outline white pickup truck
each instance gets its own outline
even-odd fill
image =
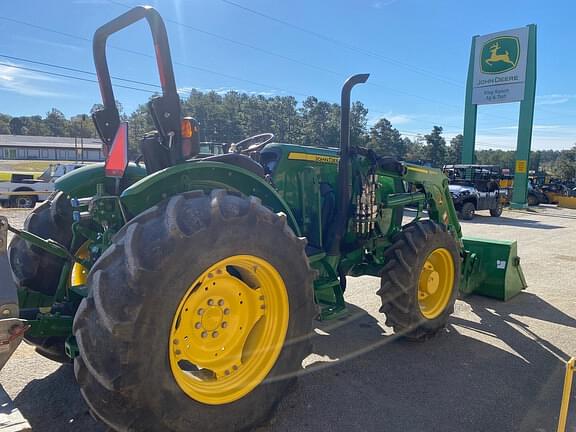
[[[0,181],[0,203],[2,207],[29,208],[33,208],[37,202],[43,201],[49,197],[54,190],[54,183],[56,179],[73,170],[82,166],[81,164],[52,164],[35,180],[32,175],[15,175],[8,181]]]

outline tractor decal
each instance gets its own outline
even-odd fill
[[[288,154],[288,159],[293,160],[312,161],[321,163],[334,164],[338,164],[339,160],[339,157],[335,157],[315,154],[314,154],[292,152]]]

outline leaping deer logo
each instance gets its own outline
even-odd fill
[[[485,60],[486,64],[491,66],[497,62],[503,62],[515,66],[515,63],[511,61],[509,54],[507,50],[502,54],[497,54],[501,47],[499,43],[497,42],[491,45],[489,49],[490,53],[490,57]]]

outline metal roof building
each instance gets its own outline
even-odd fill
[[[35,160],[64,161],[103,161],[104,159],[101,149],[101,140],[90,138],[48,137],[44,136],[0,135],[0,159]]]

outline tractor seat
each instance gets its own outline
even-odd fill
[[[249,157],[245,155],[237,153],[228,153],[224,154],[206,157],[207,158],[197,159],[200,161],[211,161],[227,163],[227,164],[234,165],[249,171],[262,178],[266,177],[265,176],[264,168],[260,164]]]

